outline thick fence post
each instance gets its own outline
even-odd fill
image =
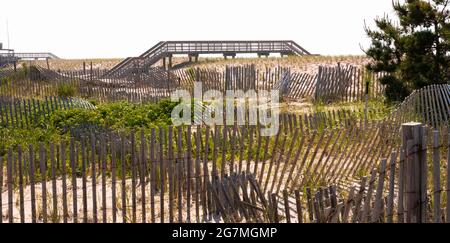
[[[427,180],[426,178],[427,170],[426,153],[425,128],[419,123],[411,122],[413,123],[408,123],[402,124],[402,143],[403,148],[406,152],[406,158],[404,164],[402,165],[404,169],[404,179],[405,185],[404,196],[405,223],[422,223],[426,222],[426,184]]]

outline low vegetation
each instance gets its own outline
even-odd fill
[[[41,142],[58,141],[70,137],[70,128],[77,128],[94,127],[118,131],[129,131],[135,129],[158,127],[164,127],[171,124],[170,118],[172,110],[177,103],[172,102],[168,100],[163,100],[157,103],[139,104],[134,104],[124,101],[109,103],[105,103],[98,105],[96,109],[80,109],[58,110],[48,116],[50,117],[41,116],[37,123],[28,128],[20,128],[0,127],[0,156],[6,154],[8,148],[11,146],[15,147],[19,145],[34,144]]]
[[[77,90],[76,87],[72,86],[69,84],[60,84],[59,86],[58,84],[57,92],[58,96],[63,97],[73,97],[77,94]]]

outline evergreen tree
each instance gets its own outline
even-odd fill
[[[403,2],[393,2],[393,6],[397,19],[393,20],[386,15],[382,18],[375,19],[376,31],[365,27],[365,31],[371,40],[371,46],[364,52],[374,60],[366,68],[373,72],[383,72],[387,74],[379,81],[386,86],[386,96],[388,101],[401,101],[415,89],[421,88],[427,85],[449,83],[450,79],[450,22],[448,6],[448,0],[407,0]]]

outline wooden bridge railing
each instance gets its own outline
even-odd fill
[[[43,52],[41,53],[14,53],[14,56],[20,59],[59,59],[59,57],[58,57],[52,53]]]
[[[293,41],[287,40],[281,40],[277,41],[172,41],[160,42],[138,57],[132,58],[128,58],[118,64],[106,74],[109,75],[120,73],[127,74],[131,71],[137,68],[146,68],[154,64],[163,58],[170,57],[175,54],[185,54],[198,56],[200,54],[215,54],[234,55],[238,53],[254,53],[267,55],[271,53],[279,53],[285,55],[310,55],[310,53],[302,47]]]

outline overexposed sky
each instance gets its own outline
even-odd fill
[[[367,47],[370,43],[363,30],[364,19],[369,26],[373,25],[373,19],[386,13],[392,14],[392,0],[177,0],[144,1],[140,0],[5,0],[0,2],[0,41],[7,48],[7,20],[9,28],[10,47],[19,52],[37,51],[49,51],[63,58],[106,58],[136,56],[141,54],[159,41],[170,40],[293,40],[312,53],[326,55],[362,54],[359,44]]]

